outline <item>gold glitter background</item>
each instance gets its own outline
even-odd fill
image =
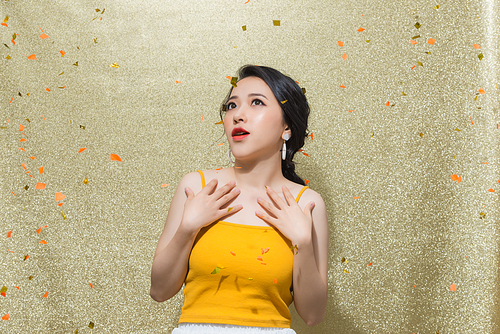
[[[182,292],[167,302],[157,303],[149,297],[150,271],[153,255],[177,182],[188,172],[229,166],[226,156],[228,147],[217,111],[230,86],[229,79],[241,65],[249,63],[274,67],[291,76],[305,88],[311,105],[310,130],[313,134],[297,158],[299,175],[326,199],[330,228],[329,301],[324,322],[309,329],[293,310],[292,327],[299,333],[500,333],[499,276],[500,113],[499,95],[500,5],[498,1],[290,1],[251,0],[177,1],[52,1],[0,0],[0,184],[0,288],[0,318],[0,333],[149,333],[169,333],[176,326],[182,303]],[[111,161],[110,154],[118,154],[122,161]],[[66,197],[56,202],[55,194],[61,192]],[[37,183],[46,183],[45,189],[36,189]]]

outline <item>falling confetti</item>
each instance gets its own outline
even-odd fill
[[[213,274],[218,274],[220,272],[221,268],[219,267],[215,267],[215,269],[210,273]]]
[[[451,284],[450,287],[450,291],[456,291],[457,287],[456,284]]]
[[[42,240],[38,243],[41,244],[47,244],[47,241],[43,240]]]
[[[39,28],[42,32],[43,33],[39,36],[42,40],[46,40],[44,39],[49,38],[49,36],[45,34],[43,30],[39,27]]]
[[[478,56],[479,60],[482,60],[484,57],[482,53],[481,52]]]
[[[339,41],[338,40],[338,45],[341,47],[343,47],[344,43],[345,42]]]
[[[88,326],[91,330],[92,329],[94,328],[94,323],[92,322],[90,322]]]
[[[36,56],[37,55],[33,54],[29,56],[28,55],[27,59],[32,60],[37,60]]]
[[[348,56],[347,55],[345,52],[342,56],[342,59],[345,60],[346,60]]]
[[[230,254],[234,256],[236,256],[236,253],[232,251],[230,251]]]
[[[80,153],[86,150],[88,148],[79,148],[81,149],[77,152]]]
[[[453,181],[458,181],[459,184],[462,180],[462,176],[458,176],[457,174],[455,174],[451,175],[452,182]]]
[[[10,238],[12,234],[12,230],[11,230],[7,232],[7,238]]]
[[[242,28],[243,31],[246,31],[247,30],[247,26],[245,25],[243,25]]]
[[[55,195],[55,201],[59,201],[63,200],[66,196],[60,192],[56,192]]]
[[[367,29],[365,29],[361,27],[356,31],[361,32],[362,32],[366,30]]]
[[[122,160],[119,155],[115,154],[110,154],[110,157],[111,161],[119,161],[121,162]]]
[[[116,63],[111,64],[110,67],[117,68],[119,67],[118,63],[114,62]]]
[[[237,87],[237,83],[238,77],[231,77],[231,84],[233,87]]]
[[[273,20],[273,25],[276,26],[280,26],[280,20]]]
[[[429,38],[430,39],[426,42],[429,44],[434,45],[436,40],[437,39]]]
[[[496,191],[492,188],[488,189],[489,192],[494,192]]]
[[[37,182],[35,190],[36,189],[42,190],[45,189],[46,185],[46,183],[43,183]]]
[[[9,314],[5,314],[2,318],[2,320],[6,320],[5,321],[9,320]]]
[[[421,26],[422,25],[418,22],[417,21],[415,25],[414,25],[416,29],[419,29]]]
[[[480,49],[480,45],[478,44],[473,44],[474,49]]]

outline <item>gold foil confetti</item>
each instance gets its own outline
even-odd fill
[[[26,190],[30,189],[29,188],[29,186],[27,185],[23,188]]]
[[[223,124],[223,120],[220,121],[215,123],[217,125]]]
[[[418,22],[417,21],[415,25],[413,25],[417,28],[415,29],[419,29],[421,26],[422,25]]]
[[[402,95],[405,96],[407,96],[407,94],[403,91],[402,90]]]
[[[280,26],[280,20],[273,20],[273,25],[276,26]]]
[[[343,272],[349,274],[349,271],[345,269],[344,268]]]
[[[59,76],[65,73],[64,72],[64,71],[60,73]]]
[[[420,133],[420,137],[423,138],[423,133]]]
[[[238,77],[231,77],[231,81],[230,81],[232,86],[235,87],[237,87],[237,83]]]
[[[84,125],[80,125],[80,129],[81,128],[85,130],[86,127]]]
[[[23,260],[25,260],[23,261],[27,260],[29,257],[28,253],[27,255],[25,255]]]
[[[349,262],[349,260],[344,257],[342,257],[341,262],[344,263],[348,264]]]
[[[118,63],[114,62],[116,63],[111,64],[110,67],[117,68],[119,67]]]
[[[75,66],[79,66],[78,63],[78,61],[73,64]]]
[[[482,53],[481,52],[478,56],[479,60],[482,60],[484,57]]]
[[[95,38],[93,39],[95,44],[99,43],[97,42],[97,38]]]
[[[10,54],[9,56],[8,54],[6,57],[7,60],[10,60],[11,58]]]
[[[33,276],[29,276],[28,280],[29,278],[29,280],[33,280]]]
[[[486,218],[486,213],[484,212],[480,212],[480,219]]]
[[[423,64],[419,61],[417,62],[418,64],[419,65],[423,67]]]
[[[229,212],[234,209],[232,208],[234,207],[228,207],[227,211]]]
[[[88,184],[88,180],[86,177],[82,182],[82,183],[87,184]]]
[[[366,40],[366,43],[368,43],[372,40],[367,39],[369,40]]]
[[[221,268],[219,267],[215,267],[215,269],[210,273],[213,274],[218,274],[220,272]]]
[[[246,25],[243,25],[242,28],[243,31],[246,31],[247,29]]]
[[[306,88],[301,88],[304,94],[306,94]]]
[[[436,10],[439,9],[439,5],[437,5],[433,8]],[[439,332],[439,331],[438,330],[438,332]]]
[[[6,293],[7,291],[7,287],[5,286],[3,286],[0,290],[1,293]]]
[[[61,211],[62,216],[64,220],[67,220],[66,216],[64,212],[65,211]]]
[[[91,330],[92,329],[94,328],[94,323],[92,322],[90,322],[88,326]]]
[[[414,40],[421,37],[421,35],[415,35],[417,36],[412,36],[414,37],[410,38]]]
[[[283,104],[284,104],[288,101],[286,100],[282,101],[280,101],[282,105]]]

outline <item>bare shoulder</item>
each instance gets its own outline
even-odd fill
[[[202,178],[201,174],[197,171],[196,171],[186,174],[180,181],[178,187],[178,189],[182,189],[182,191],[183,191],[185,187],[189,187],[196,194],[201,191],[203,187],[202,182]]]

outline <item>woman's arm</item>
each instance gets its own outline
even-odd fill
[[[153,261],[151,273],[151,285],[150,294],[153,299],[159,302],[169,299],[179,291],[183,284],[188,270],[188,260],[193,243],[200,229],[221,218],[228,215],[227,209],[219,209],[224,205],[231,202],[239,194],[239,190],[234,189],[234,182],[230,182],[217,190],[217,180],[213,179],[195,196],[193,191],[188,187],[200,183],[199,174],[195,172],[186,175],[180,182],[172,200],[164,229],[158,243]],[[234,206],[231,214],[241,210],[242,206]]]
[[[323,320],[326,306],[328,291],[327,283],[328,239],[328,228],[325,205],[320,195],[311,190],[305,191],[301,198],[302,202],[308,203],[303,210],[299,206],[288,189],[283,186],[283,192],[286,202],[281,199],[271,188],[267,187],[267,193],[274,203],[273,205],[259,197],[258,202],[267,213],[256,211],[257,216],[279,229],[292,243],[295,253],[293,267],[293,286],[295,307],[298,313],[308,326],[315,326]]]
[[[294,302],[297,312],[308,326],[314,326],[318,324],[323,320],[326,307],[328,292],[327,280],[328,260],[328,228],[325,203],[317,193],[311,191],[309,196],[303,196],[306,202],[313,201],[315,205],[312,215],[313,221],[311,233],[302,239],[297,241],[298,253],[294,256],[293,273],[293,280]]]

